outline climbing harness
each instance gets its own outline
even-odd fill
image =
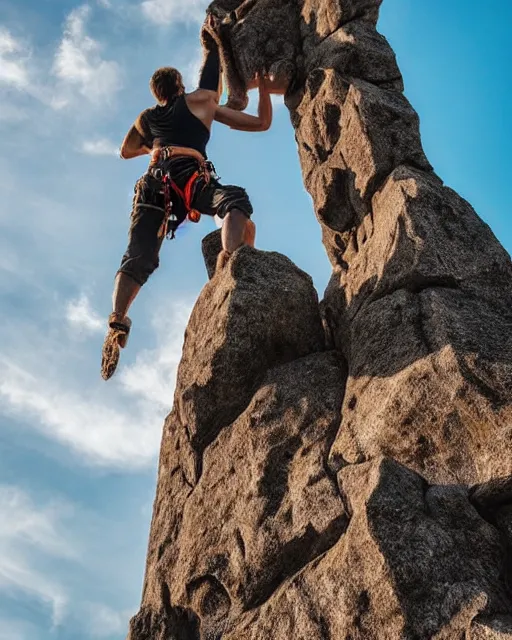
[[[149,169],[152,176],[162,182],[162,193],[164,197],[164,219],[158,233],[160,239],[167,233],[167,237],[171,240],[175,238],[175,233],[184,218],[180,220],[174,212],[172,194],[174,192],[180,198],[184,205],[187,217],[191,222],[198,223],[201,217],[201,213],[193,207],[192,203],[197,183],[201,178],[207,186],[212,178],[218,179],[213,163],[204,159],[200,153],[192,149],[177,147],[165,147],[158,150],[158,154],[154,157]],[[169,170],[165,170],[159,167],[151,166],[161,160],[165,161],[173,157],[175,158],[180,156],[191,157],[199,162],[199,168],[190,176],[182,190],[174,181]]]

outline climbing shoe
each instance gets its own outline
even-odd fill
[[[110,379],[115,372],[119,361],[120,349],[126,347],[127,342],[131,326],[131,320],[127,317],[122,318],[117,314],[113,312],[109,318],[109,328],[103,345],[102,354],[102,362],[101,373],[104,380]]]

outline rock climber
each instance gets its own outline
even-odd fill
[[[215,34],[215,18],[210,16],[203,27],[201,38],[206,57],[200,75],[198,89],[186,94],[181,74],[177,69],[169,67],[159,68],[151,77],[150,88],[157,104],[141,113],[125,137],[121,149],[121,158],[128,159],[148,154],[152,157],[147,171],[135,185],[128,246],[116,276],[113,297],[113,310],[108,320],[108,329],[102,352],[102,376],[106,381],[113,375],[118,364],[120,348],[125,348],[131,326],[128,311],[138,292],[159,264],[159,252],[165,235],[173,237],[177,226],[187,218],[197,221],[201,213],[223,219],[222,234],[222,249],[217,262],[217,270],[222,269],[233,252],[244,243],[254,246],[255,224],[250,220],[253,210],[245,189],[235,186],[223,186],[218,180],[212,164],[207,160],[206,149],[213,120],[238,130],[257,132],[268,130],[272,120],[272,105],[266,79],[262,76],[257,79],[259,94],[258,116],[254,116],[219,105],[222,89],[222,77],[218,44]]]

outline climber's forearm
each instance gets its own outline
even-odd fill
[[[120,157],[123,159],[129,159],[144,155],[151,153],[151,149],[147,145],[144,139],[134,125],[127,134],[122,144],[120,152]]]
[[[266,130],[270,128],[272,122],[273,112],[272,104],[270,94],[266,88],[264,80],[262,79],[259,85],[259,96],[258,113],[258,117],[262,123],[264,128],[261,130]]]
[[[269,129],[272,121],[272,104],[270,96],[267,90],[263,78],[259,85],[260,88],[258,110],[258,115],[255,116],[226,107],[222,106],[217,107],[214,118],[215,120],[236,130],[251,132],[261,132]]]
[[[254,132],[266,131],[269,127],[271,123],[268,123],[258,116],[255,116],[248,114],[223,106],[218,106],[215,113],[214,119],[218,122],[226,125],[233,129],[241,131]]]

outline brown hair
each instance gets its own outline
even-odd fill
[[[177,69],[170,67],[163,67],[156,70],[150,81],[150,88],[153,95],[160,102],[170,101],[174,96],[181,95],[185,90],[181,74]]]

